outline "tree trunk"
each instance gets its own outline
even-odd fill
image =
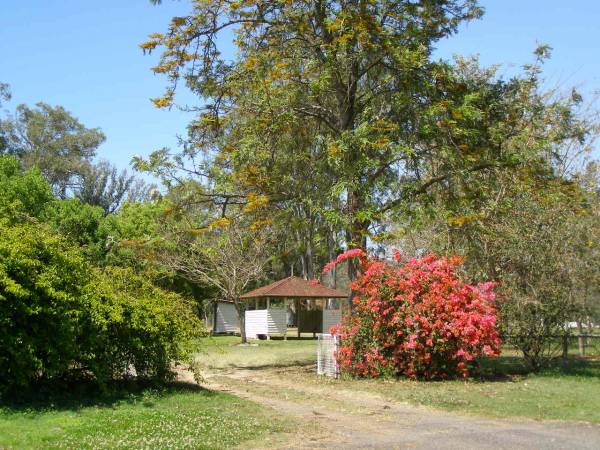
[[[312,238],[307,242],[307,244],[305,253],[306,265],[306,279],[313,279],[314,277],[313,257]]]
[[[241,343],[247,343],[247,340],[245,326],[245,308],[241,307],[243,306],[238,299],[234,301],[238,316],[240,328]]]
[[[579,337],[578,336],[579,356],[581,357],[585,357],[585,343],[586,345],[585,338],[581,336],[584,334],[582,321],[578,319],[577,324],[578,331]]]
[[[214,336],[216,332],[217,323],[218,305],[218,301],[214,301],[213,304],[213,322],[212,333],[210,333]]]
[[[328,247],[329,261],[333,261],[336,257],[336,250],[335,246],[336,242],[335,237],[335,231],[330,231],[330,234],[328,238]],[[337,264],[333,266],[330,275],[332,278],[331,287],[335,289],[337,288]]]
[[[364,221],[360,221],[356,217],[358,213],[364,205],[364,200],[359,192],[353,191],[348,194],[348,203],[347,207],[351,218],[350,227],[346,231],[346,236],[348,249],[359,248],[365,251],[367,250],[367,238],[369,223]],[[348,259],[348,279],[351,281],[357,278],[359,270],[359,263],[354,259]],[[351,291],[348,297],[348,305],[351,312],[353,309],[353,300],[357,292]]]
[[[307,267],[304,253],[303,252],[300,256],[301,266],[301,276],[303,279],[307,279]]]
[[[568,349],[569,345],[568,336],[567,334],[564,334],[562,338],[562,358],[563,366],[567,367],[568,363]]]

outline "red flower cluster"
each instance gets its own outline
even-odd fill
[[[336,260],[330,262],[323,268],[323,273],[326,273],[335,267],[336,264],[341,263],[348,259],[355,258],[365,258],[367,255],[363,250],[359,249],[351,249],[337,256]]]
[[[494,283],[490,282],[474,285],[466,284],[454,271],[463,262],[459,257],[441,258],[432,255],[410,260],[403,264],[394,264],[368,258],[362,250],[352,250],[337,257],[336,263],[352,257],[360,257],[363,274],[353,283],[352,288],[358,294],[354,301],[355,309],[338,325],[330,330],[341,337],[341,345],[337,356],[341,369],[354,376],[371,377],[386,375],[402,375],[412,378],[436,379],[458,376],[467,377],[475,358],[483,355],[493,357],[499,354],[501,341],[496,326]],[[396,263],[400,263],[400,254],[395,254]]]

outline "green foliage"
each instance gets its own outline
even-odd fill
[[[108,215],[101,225],[101,232],[107,239],[106,243],[108,251],[105,262],[110,265],[134,267],[141,270],[148,266],[142,257],[146,248],[151,248],[152,242],[156,240],[159,233],[161,219],[165,217],[165,211],[169,208],[168,204],[157,202],[150,202],[146,203],[125,203],[116,213]]]
[[[83,287],[89,282],[89,270],[80,254],[60,237],[49,232],[42,226],[26,223],[9,226],[5,221],[0,221],[0,390],[22,386],[37,378],[57,376],[67,372],[80,354],[86,350],[80,347],[80,337],[85,334],[79,316],[87,313],[82,304]]]
[[[0,156],[0,212],[2,215],[16,217],[38,217],[42,212],[48,203],[54,198],[50,187],[38,170],[34,169],[23,172],[20,167],[19,162],[16,158],[7,156]]]
[[[494,188],[498,176],[525,168],[533,174],[548,173],[563,149],[589,141],[591,126],[577,114],[581,97],[575,92],[567,98],[542,90],[541,65],[551,52],[547,45],[535,50],[535,62],[524,67],[523,72],[507,80],[497,74],[497,67],[482,68],[476,59],[434,60],[433,53],[436,42],[457,32],[461,24],[483,15],[476,1],[386,1],[278,2],[206,0],[194,3],[188,15],[172,19],[165,33],[154,33],[141,47],[146,52],[163,51],[154,72],[165,75],[170,83],[164,96],[154,100],[156,107],[169,107],[176,100],[175,87],[183,80],[202,101],[198,116],[188,127],[188,141],[181,152],[174,154],[163,148],[144,160],[136,157],[137,168],[153,172],[174,185],[209,180],[204,191],[198,190],[193,201],[214,205],[214,212],[236,217],[241,204],[244,213],[276,224],[281,233],[280,258],[287,266],[300,259],[305,276],[315,274],[314,266],[335,255],[344,246],[366,247],[369,237],[384,238],[389,225],[410,228],[441,218],[460,222],[476,219],[487,202],[492,202],[503,190]],[[229,27],[235,35],[236,58],[224,59],[217,36]],[[351,262],[348,266],[350,279],[357,274]],[[255,198],[265,199],[257,210]]]
[[[166,33],[157,33],[141,46],[145,51],[163,48],[161,60],[153,71],[166,75],[171,83],[164,96],[153,101],[158,108],[173,104],[175,84],[182,78],[201,99],[211,98],[189,127],[190,145],[173,158],[163,148],[146,161],[136,160],[137,166],[171,180],[208,177],[214,180],[215,192],[203,197],[226,209],[228,205],[241,203],[252,204],[257,193],[274,203],[288,207],[288,219],[299,208],[309,223],[319,214],[343,230],[347,244],[364,247],[370,229],[387,210],[397,206],[395,200],[428,178],[434,162],[454,154],[441,152],[420,136],[421,119],[446,93],[465,88],[464,83],[454,82],[452,68],[431,59],[434,42],[455,33],[461,23],[481,16],[482,11],[474,1],[431,1],[417,5],[413,1],[383,2],[272,2],[266,7],[259,1],[237,3],[215,0],[195,3],[189,16],[173,18]],[[214,36],[227,27],[235,30],[238,56],[232,63],[223,59]],[[406,181],[406,186],[397,186],[398,180]]]
[[[61,106],[53,107],[44,103],[38,103],[34,109],[24,105],[17,106],[15,116],[0,121],[0,132],[6,144],[3,152],[17,156],[26,168],[38,167],[47,179],[56,194],[63,198],[67,195],[68,191],[76,185],[78,178],[95,153],[97,148],[105,139],[104,135],[98,128],[92,129],[87,128]]]
[[[254,287],[256,282],[263,278],[270,256],[266,250],[270,237],[267,227],[255,232],[250,232],[245,224],[230,223],[225,218],[222,222],[214,221],[212,227],[201,229],[190,229],[187,223],[177,223],[162,232],[160,244],[154,251],[152,256],[158,266],[177,274],[189,282],[206,288],[205,294],[210,294],[211,299],[222,299],[233,302],[237,310],[241,333],[242,342],[246,342],[244,305],[240,298],[243,293]]]
[[[574,228],[576,217],[573,210],[575,200],[565,188],[547,186],[542,192],[523,192],[511,198],[510,209],[500,216],[504,219],[490,225],[495,235],[502,238],[501,244],[496,240],[492,245],[494,254],[492,259],[502,280],[505,298],[501,305],[501,318],[507,341],[520,349],[531,368],[538,370],[562,349],[556,343],[557,337],[566,333],[565,325],[575,317],[576,303],[574,284],[583,273],[573,273],[571,264],[577,259],[573,251]]]
[[[120,172],[118,172],[116,167],[109,162],[103,160],[96,164],[90,164],[86,165],[82,172],[79,186],[75,190],[75,196],[85,203],[96,206],[101,207],[106,214],[114,213],[125,201],[132,202],[147,200],[150,195],[150,190],[156,188],[152,185],[146,184],[143,180],[137,179],[134,175],[130,175],[125,169]]]
[[[87,327],[92,331],[84,337],[85,346],[93,350],[92,357],[87,360],[90,368],[95,375],[101,379],[112,379],[133,368],[138,377],[164,380],[172,376],[171,362],[186,359],[190,353],[192,342],[204,333],[203,326],[194,313],[191,304],[175,293],[162,290],[143,277],[135,274],[132,269],[116,268],[107,268],[97,272],[92,283],[87,286],[84,297],[89,316],[85,318]]]
[[[507,342],[519,349],[532,369],[539,370],[561,351],[559,336],[569,333],[567,322],[589,323],[594,321],[600,307],[600,294],[598,288],[600,257],[597,242],[600,235],[597,192],[587,189],[577,178],[569,180],[554,175],[548,166],[544,172],[539,165],[496,177],[483,176],[472,179],[468,186],[456,185],[452,187],[453,193],[440,191],[437,206],[438,216],[427,223],[430,228],[423,230],[424,245],[440,251],[465,255],[470,276],[478,280],[492,279],[498,281],[502,299],[499,303],[500,323]],[[465,196],[471,196],[471,201],[464,201]]]
[[[78,199],[67,199],[63,200],[55,200],[47,205],[40,220],[49,225],[60,234],[64,236],[72,243],[82,247],[84,254],[94,261],[99,261],[104,253],[105,236],[103,236],[100,229],[104,219],[104,212],[102,208],[83,203]]]
[[[188,344],[203,332],[202,326],[190,305],[176,294],[159,289],[130,269],[108,268],[103,271],[95,270],[86,262],[78,248],[67,243],[66,239],[52,233],[44,226],[26,222],[9,225],[4,219],[0,224],[0,391],[21,387],[39,379],[50,379],[76,371],[90,372],[101,384],[121,376],[133,368],[138,376],[156,379],[167,379],[171,376],[170,365],[173,360],[184,359],[190,350]]]

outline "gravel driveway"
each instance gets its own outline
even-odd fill
[[[525,419],[500,420],[459,414],[385,400],[375,394],[340,388],[334,385],[318,385],[286,380],[285,374],[280,368],[236,369],[210,372],[206,377],[206,388],[225,391],[253,401],[296,419],[298,431],[268,442],[254,442],[255,448],[336,449],[546,449],[600,449],[600,426],[591,424],[554,421],[537,421]]]

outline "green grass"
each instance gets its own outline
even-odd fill
[[[598,336],[585,340],[585,355],[589,357],[600,357],[600,336]],[[579,346],[577,338],[570,338],[568,351],[569,355],[573,356],[579,354]]]
[[[303,364],[309,364],[315,362],[316,348],[316,341],[309,338],[307,333],[300,339],[291,338],[286,341],[281,339],[275,340],[249,340],[252,346],[239,346],[240,338],[233,336],[227,336],[209,337],[201,339],[199,346],[201,350],[197,357],[202,366],[221,369],[230,368],[253,368],[282,367]]]
[[[465,413],[499,417],[523,417],[540,420],[544,419],[582,421],[600,423],[600,362],[587,361],[573,362],[570,368],[564,369],[554,366],[538,374],[522,375],[522,371],[502,373],[502,367],[520,366],[520,362],[510,357],[496,360],[500,376],[495,378],[429,382],[402,380],[385,381],[381,380],[349,380],[333,381],[346,388],[362,390],[379,394],[387,399]]]
[[[282,375],[292,386],[307,383],[314,385],[332,385],[337,389],[346,389],[379,394],[387,399],[448,410],[497,417],[519,417],[581,421],[600,423],[600,360],[596,358],[581,359],[573,357],[566,368],[557,362],[538,374],[529,373],[521,357],[514,351],[505,348],[504,355],[498,359],[483,361],[480,375],[465,382],[460,380],[448,381],[420,382],[405,380],[332,380],[300,372],[297,367],[292,367]],[[258,341],[258,347],[235,347],[240,338],[226,337],[207,338],[203,342],[204,352],[199,356],[207,366],[224,368],[247,367],[281,367],[315,363],[316,342],[311,340],[287,341]]]
[[[230,395],[203,390],[194,385],[174,384],[158,389],[140,388],[129,386],[109,395],[82,393],[54,395],[43,399],[0,404],[0,448],[30,449],[37,448],[92,448],[96,449],[133,448],[186,448],[209,449],[230,448],[246,441],[272,433],[285,432],[288,428],[287,422],[253,403]]]
[[[214,449],[241,446],[252,440],[256,442],[290,431],[293,427],[289,420],[253,403],[231,395],[204,390],[192,385],[182,383],[155,388],[126,384],[108,394],[94,393],[84,386],[65,394],[44,395],[40,393],[28,396],[24,394],[16,401],[0,403],[0,448],[184,448]],[[297,366],[315,364],[316,341],[308,339],[252,341],[256,346],[238,347],[239,337],[203,338],[198,344],[202,350],[197,357],[206,369],[265,368],[278,368],[277,375],[286,381],[292,390],[306,384],[324,389],[323,396],[330,388],[377,394],[386,399],[465,413],[497,417],[570,420],[600,423],[600,362],[597,358],[581,359],[573,358],[566,368],[557,363],[538,374],[528,374],[521,359],[513,352],[505,352],[505,356],[483,363],[481,376],[467,381],[419,382],[404,380],[332,380],[310,374]]]

